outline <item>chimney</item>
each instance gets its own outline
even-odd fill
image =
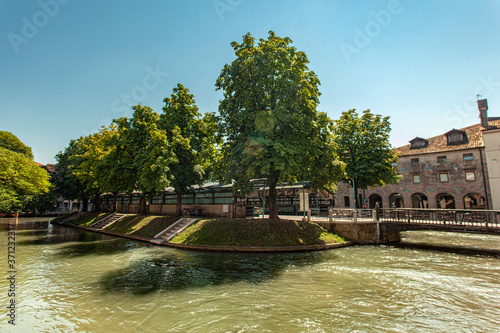
[[[488,124],[487,109],[488,111],[487,99],[483,99],[477,101],[479,112],[480,113],[481,125],[484,128],[488,128]]]

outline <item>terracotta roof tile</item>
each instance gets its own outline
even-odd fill
[[[484,147],[481,132],[482,128],[480,124],[476,124],[460,129],[460,130],[465,132],[469,142],[458,145],[448,145],[447,140],[446,133],[433,137],[427,139],[429,143],[427,147],[419,149],[410,149],[411,145],[410,144],[396,148],[401,156],[446,151],[458,150],[470,148]],[[500,127],[500,120],[497,119],[493,120],[490,117],[489,124],[495,126]]]

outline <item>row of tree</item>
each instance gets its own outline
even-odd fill
[[[134,106],[132,118],[124,117],[117,119],[108,127],[103,127],[96,133],[71,141],[68,147],[56,156],[57,166],[55,181],[57,187],[65,198],[82,200],[85,206],[90,197],[94,197],[94,210],[99,211],[99,196],[103,193],[113,193],[115,211],[119,192],[141,191],[140,212],[146,213],[146,201],[155,194],[164,191],[166,187],[172,186],[178,194],[178,209],[177,214],[181,214],[181,194],[194,185],[203,183],[210,175],[212,163],[207,162],[213,160],[217,141],[215,115],[208,113],[202,116],[198,110],[193,96],[183,85],[178,84],[170,97],[164,99],[165,104],[161,116],[149,107],[140,105]]]
[[[333,121],[323,112],[318,111],[320,82],[315,73],[309,69],[306,55],[292,46],[290,38],[276,36],[271,30],[267,39],[256,40],[250,34],[244,35],[242,43],[231,43],[237,57],[233,62],[224,66],[216,82],[216,89],[223,92],[218,115],[210,113],[200,114],[193,95],[180,83],[166,99],[161,115],[148,106],[134,105],[132,118],[122,117],[95,133],[72,140],[66,148],[56,156],[56,173],[53,180],[57,193],[68,199],[77,199],[84,202],[84,209],[90,198],[94,198],[94,210],[99,210],[99,196],[103,193],[113,193],[115,210],[119,193],[141,192],[140,211],[146,213],[146,201],[169,186],[177,192],[177,214],[181,214],[181,194],[209,179],[233,184],[233,190],[248,193],[252,189],[250,179],[265,178],[269,189],[270,218],[277,218],[277,203],[276,188],[278,184],[309,180],[318,188],[333,192],[338,181],[345,181],[359,188],[397,182],[395,164],[397,157],[389,142],[390,125],[388,118],[373,114],[368,110],[360,117],[355,110],[345,111],[337,121]],[[34,193],[42,193],[48,189],[46,176],[36,176],[27,190],[13,180],[12,170],[24,167],[33,167],[31,150],[16,151],[4,146],[0,152],[0,210],[22,209],[20,202],[32,202]],[[32,175],[41,174],[43,170],[30,171]]]

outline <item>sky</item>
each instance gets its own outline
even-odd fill
[[[417,136],[426,138],[478,123],[477,93],[488,99],[489,116],[500,116],[500,1],[494,0],[398,0],[353,1],[349,0],[189,0],[181,1],[159,0],[140,1],[136,0],[58,0],[22,1],[0,0],[0,129],[11,132],[32,149],[37,163],[55,163],[55,155],[66,147],[71,139],[96,132],[100,126],[109,125],[114,118],[132,115],[131,106],[141,103],[161,113],[164,100],[180,82],[194,95],[201,112],[216,112],[223,93],[215,90],[215,82],[223,67],[235,59],[231,41],[242,42],[242,36],[249,32],[258,39],[267,37],[270,30],[283,37],[290,37],[298,50],[305,52],[310,62],[309,66],[321,81],[319,110],[326,112],[333,119],[338,119],[343,111],[369,109],[374,113],[391,117],[391,143],[395,148],[404,145]]]

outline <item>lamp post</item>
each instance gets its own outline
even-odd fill
[[[305,207],[306,207],[305,204],[305,182],[304,178],[306,177],[303,177],[303,216],[304,220],[306,216]]]
[[[353,191],[353,196],[354,200],[353,205],[354,203],[354,209],[356,209],[356,201],[355,188],[355,184],[354,179],[348,176],[347,177],[352,181]]]

